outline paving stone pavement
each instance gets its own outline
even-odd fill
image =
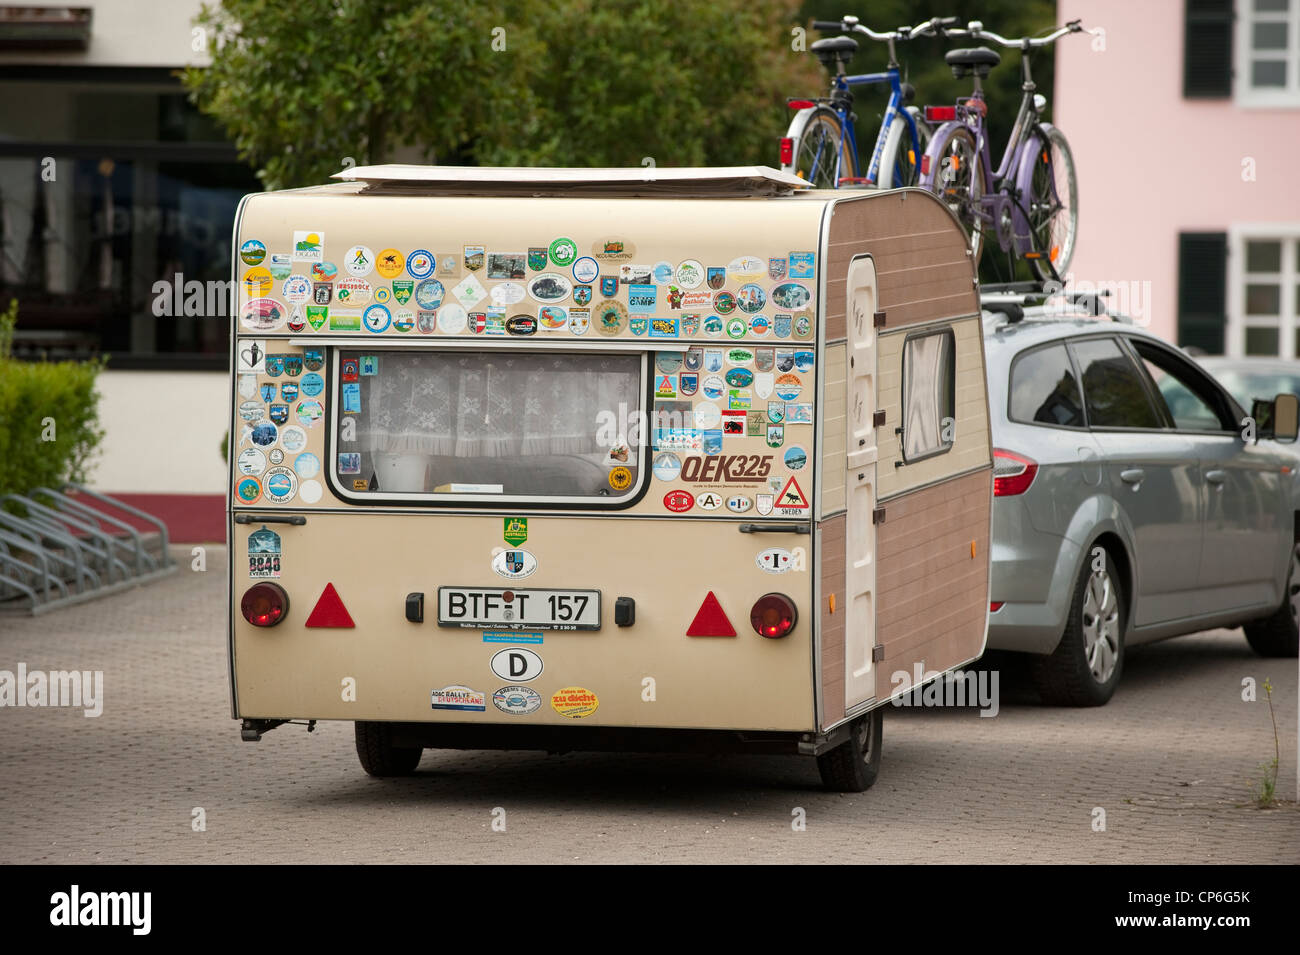
[[[371,780],[358,767],[350,724],[328,723],[309,736],[302,727],[281,727],[256,744],[243,743],[229,713],[224,626],[224,553],[210,547],[206,574],[190,571],[188,550],[177,549],[181,572],[154,584],[38,618],[0,616],[0,670],[103,669],[106,705],[97,719],[69,709],[0,707],[0,862],[8,863],[695,862],[887,862],[1300,863],[1300,812],[1293,805],[1261,811],[1249,803],[1249,782],[1274,751],[1267,704],[1241,701],[1242,678],[1271,678],[1281,739],[1280,793],[1295,796],[1297,662],[1255,658],[1239,631],[1213,631],[1133,650],[1118,694],[1105,708],[1059,709],[1014,702],[1020,683],[1004,673],[1002,707],[996,718],[979,718],[974,709],[888,710],[880,781],[864,795],[821,792],[812,760],[782,757],[426,752],[417,776],[400,780]],[[194,807],[205,810],[206,832],[191,829]],[[1105,832],[1092,831],[1096,807],[1105,809]],[[505,832],[491,828],[496,807],[505,809]],[[806,813],[806,831],[792,829],[795,809]]]

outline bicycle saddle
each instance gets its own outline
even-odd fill
[[[1000,63],[1000,55],[993,50],[983,47],[960,49],[951,50],[945,54],[945,60],[948,65],[952,66],[992,68]]]
[[[845,64],[851,59],[858,49],[858,43],[850,37],[843,36],[820,39],[814,42],[809,46],[810,51],[816,55],[823,65],[829,69],[835,61]]]

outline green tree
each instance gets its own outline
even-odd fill
[[[798,0],[692,0],[667,5],[659,0],[559,0],[518,0],[504,5],[456,4],[423,0],[303,0],[277,5],[259,0],[226,0],[204,8],[195,23],[205,29],[212,66],[187,70],[185,80],[197,105],[220,122],[269,189],[318,183],[353,157],[357,163],[390,161],[396,148],[413,145],[430,162],[538,165],[640,165],[646,156],[659,165],[777,163],[776,141],[785,128],[784,97],[817,82],[817,62],[793,49],[791,30],[798,22]]]

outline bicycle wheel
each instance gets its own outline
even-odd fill
[[[817,108],[807,119],[802,128],[794,138],[792,149],[794,174],[807,181],[817,188],[837,188],[840,180],[858,176],[856,159],[842,131],[840,116],[831,109]],[[842,152],[840,147],[843,140],[845,147]]]
[[[932,175],[928,179],[927,185],[950,209],[967,229],[973,264],[978,267],[983,245],[984,222],[979,215],[983,193],[983,175],[980,165],[980,157],[973,134],[963,125],[951,125],[936,132],[927,153],[931,158]]]
[[[1031,177],[1026,211],[1029,239],[1033,251],[1042,256],[1028,259],[1031,269],[1040,280],[1046,281],[1063,276],[1067,271],[1074,249],[1077,232],[1077,178],[1071,152],[1064,135],[1055,127],[1044,124],[1031,141],[1033,170]]]
[[[931,130],[925,123],[919,110],[915,107],[906,107],[916,125],[919,144],[919,152],[913,150],[906,120],[900,117],[896,118],[890,127],[882,153],[877,185],[883,189],[918,185],[920,179],[921,159],[929,144]]]

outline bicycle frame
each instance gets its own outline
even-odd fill
[[[855,160],[859,155],[852,107],[853,101],[851,87],[889,83],[891,92],[865,176],[861,177],[868,185],[878,182],[883,152],[892,124],[901,118],[905,124],[914,155],[920,155],[920,140],[914,117],[905,109],[900,68],[891,65],[886,71],[878,73],[834,76],[829,105],[841,118],[841,140],[837,145],[835,182],[840,183],[845,180],[840,174],[845,148],[851,149]]]

